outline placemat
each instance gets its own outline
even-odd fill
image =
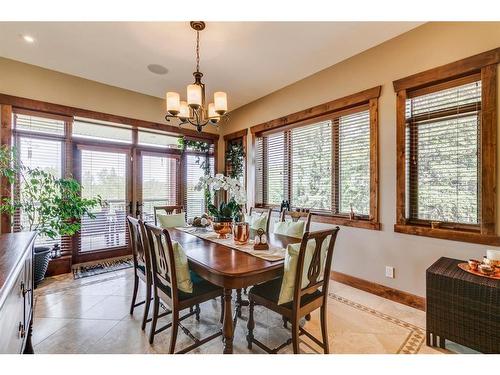
[[[202,231],[196,228],[188,227],[177,227],[176,229],[193,235],[200,238],[208,240],[215,243],[218,243],[236,250],[241,251],[262,259],[273,262],[283,260],[285,257],[286,249],[279,247],[269,245],[269,250],[253,250],[253,240],[250,240],[248,244],[244,245],[237,245],[234,243],[232,238],[223,239],[219,239],[217,234],[211,230]]]

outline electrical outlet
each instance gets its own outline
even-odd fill
[[[385,271],[385,276],[389,278],[394,278],[394,267],[390,266],[386,266]]]

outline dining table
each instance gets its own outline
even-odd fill
[[[239,290],[280,277],[284,270],[284,259],[271,261],[263,259],[232,247],[203,238],[177,228],[173,228],[169,231],[172,239],[180,243],[186,253],[190,269],[200,276],[223,289],[223,301],[224,311],[222,327],[223,341],[223,354],[233,354],[233,348],[234,326],[236,322],[236,313],[234,317],[232,304],[233,290]],[[267,234],[268,242],[271,246],[285,248],[290,244],[299,243],[302,239],[278,234]],[[241,298],[235,298],[235,311],[241,310]]]

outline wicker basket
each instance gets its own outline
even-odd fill
[[[44,279],[48,266],[50,260],[50,256],[51,250],[49,247],[35,247],[34,252],[34,279],[35,287]]]

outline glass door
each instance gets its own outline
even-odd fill
[[[154,206],[178,205],[180,200],[179,198],[180,192],[179,186],[180,176],[180,156],[176,154],[144,151],[138,151],[138,164],[139,168],[137,177],[138,187],[139,210],[144,221],[154,222]]]
[[[126,216],[129,210],[130,197],[128,183],[129,179],[130,163],[129,151],[125,149],[117,149],[79,145],[77,149],[77,166],[82,187],[82,196],[88,198],[100,196],[103,202],[102,207],[96,207],[93,213],[95,218],[84,216],[81,220],[81,229],[78,244],[77,261],[78,263],[96,259],[123,255],[128,252],[128,237],[126,227]]]

